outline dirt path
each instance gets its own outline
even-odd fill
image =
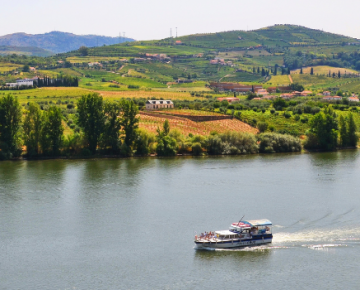
[[[288,75],[290,82],[293,83],[293,79],[292,79],[291,75]]]

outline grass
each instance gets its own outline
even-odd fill
[[[72,57],[67,57],[66,60],[72,63],[81,63],[98,62],[105,61],[118,60],[121,58],[117,57],[113,57],[95,56],[82,56],[84,57],[78,56],[74,56]]]
[[[306,133],[305,132],[309,127],[308,123],[303,123],[294,119],[294,115],[287,119],[283,115],[284,112],[279,112],[279,115],[271,114],[269,110],[264,113],[260,112],[256,112],[252,111],[241,111],[241,118],[249,122],[253,122],[254,118],[257,122],[267,122],[269,126],[273,126],[276,131],[280,131],[297,132],[302,135]],[[309,119],[313,116],[309,114],[304,114],[300,115],[300,119],[305,116]]]
[[[271,76],[271,78],[267,83],[266,81],[265,86],[276,86],[289,85],[290,83],[290,81],[288,75],[277,75],[275,76]]]

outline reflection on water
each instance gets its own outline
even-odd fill
[[[195,259],[199,261],[215,261],[219,259],[223,261],[227,259],[238,261],[240,263],[246,263],[250,261],[254,261],[256,259],[264,259],[268,258],[271,254],[271,247],[263,246],[256,247],[250,247],[234,249],[216,249],[215,251],[203,250],[195,250]]]

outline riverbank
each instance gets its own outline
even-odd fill
[[[215,155],[205,154],[201,155],[185,154],[177,154],[174,156],[160,156],[155,154],[151,154],[146,156],[134,155],[135,156],[112,155],[99,155],[83,156],[79,155],[73,156],[59,156],[47,157],[43,156],[30,158],[26,157],[12,158],[5,161],[25,161],[60,160],[80,160],[103,159],[135,159],[158,158],[188,158],[192,157],[197,158],[225,157],[247,156],[251,155],[254,156],[271,155],[294,154],[300,154],[323,153],[331,153],[333,152],[357,150],[360,148],[358,147],[345,147],[343,148],[338,148],[337,150],[333,151],[315,150],[317,149],[311,150],[303,149],[299,152],[286,152],[264,153],[242,154],[231,155],[231,154],[226,155],[224,154]]]

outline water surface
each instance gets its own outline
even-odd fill
[[[352,150],[333,153],[257,155],[251,156],[207,158],[65,160],[0,162],[0,289],[238,289],[242,287],[254,289],[354,289],[359,286],[360,250],[360,151]],[[245,214],[245,219],[268,218],[274,223],[274,242],[269,246],[237,250],[197,251],[193,249],[193,238],[196,232],[225,229]]]

